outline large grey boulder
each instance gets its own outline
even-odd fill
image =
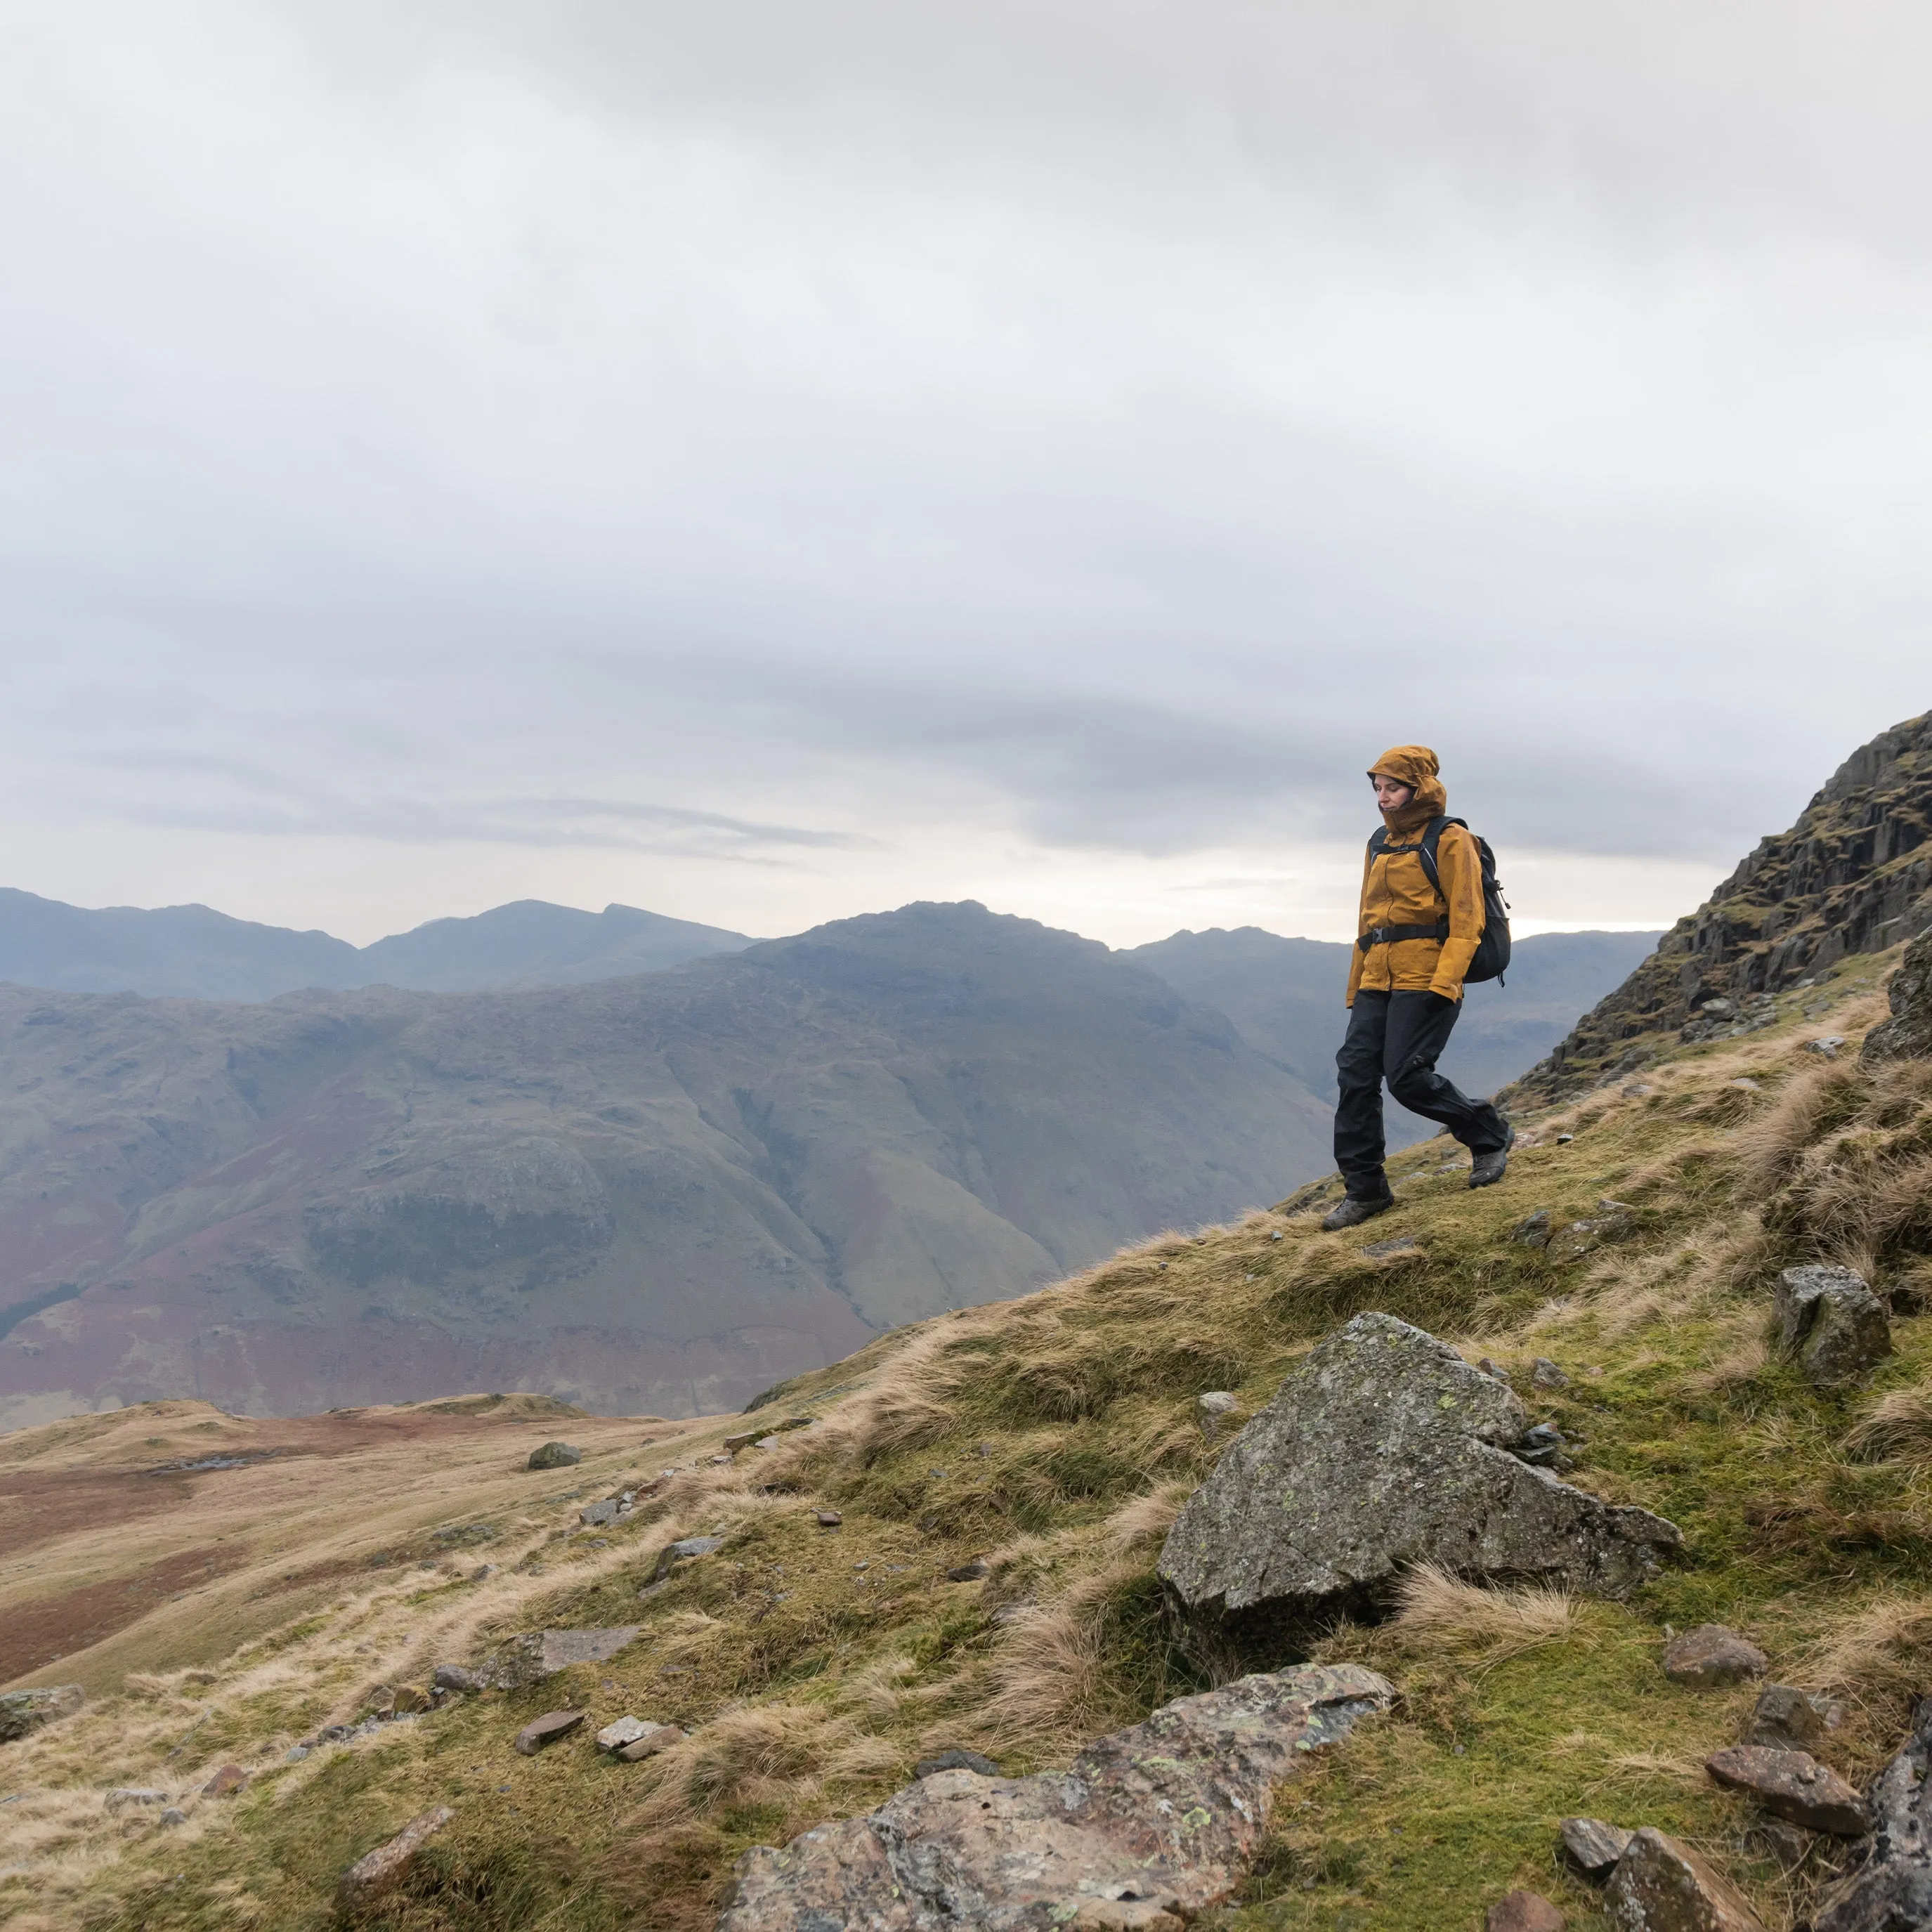
[[[1814,1932],[1912,1932],[1912,1928],[1932,1927],[1932,1699],[1920,1699],[1914,1709],[1912,1735],[1870,1785],[1866,1797],[1874,1820],[1872,1834],[1855,1855],[1856,1863],[1828,1894],[1811,1920]]]
[[[1213,1474],[1187,1502],[1166,1540],[1157,1569],[1172,1595],[1191,1616],[1234,1637],[1273,1638],[1275,1628],[1337,1608],[1373,1607],[1406,1568],[1426,1561],[1469,1578],[1534,1580],[1621,1597],[1645,1582],[1682,1540],[1675,1526],[1642,1509],[1610,1506],[1510,1453],[1528,1430],[1528,1414],[1513,1390],[1422,1330],[1384,1313],[1363,1313],[1324,1340],[1285,1380],[1274,1400],[1234,1438]]]
[[[85,1693],[80,1684],[33,1688],[0,1695],[0,1742],[12,1742],[79,1711],[85,1703]]]
[[[1858,1380],[1893,1352],[1888,1313],[1857,1272],[1840,1266],[1810,1264],[1786,1269],[1780,1274],[1774,1294],[1780,1353],[1798,1360],[1807,1380],[1817,1388],[1838,1388]]]
[[[1900,1058],[1932,1057],[1932,929],[1929,929],[1908,946],[1891,983],[1888,996],[1892,1017],[1868,1033],[1862,1051],[1862,1058],[1868,1065]]]
[[[782,1850],[756,1847],[739,1861],[734,1899],[718,1922],[718,1932],[1017,1932],[1071,1925],[1173,1932],[1234,1892],[1249,1871],[1264,1836],[1276,1789],[1366,1715],[1385,1709],[1394,1693],[1385,1679],[1359,1666],[1340,1665],[1257,1676],[1166,1706],[1142,1724],[1090,1744],[1066,1771],[1015,1780],[952,1769],[928,1774],[870,1814],[813,1829]]]
[[[510,1690],[537,1683],[574,1664],[608,1662],[636,1638],[641,1625],[545,1630],[523,1634],[512,1638],[488,1656],[476,1675],[484,1687]]]

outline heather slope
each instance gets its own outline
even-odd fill
[[[1370,1662],[1399,1684],[1401,1705],[1300,1784],[1245,1894],[1215,1921],[1249,1932],[1472,1924],[1503,1890],[1528,1883],[1597,1929],[1595,1895],[1556,1867],[1555,1822],[1577,1811],[1689,1835],[1754,1896],[1773,1928],[1792,1924],[1816,1876],[1781,1871],[1738,1799],[1702,1776],[1701,1757],[1736,1738],[1752,1688],[1700,1694],[1667,1684],[1657,1665],[1666,1630],[1718,1618],[1749,1630],[1784,1678],[1844,1700],[1832,1756],[1862,1777],[1886,1753],[1932,1666],[1932,1324],[1914,1313],[1931,1289],[1932,1063],[1870,1070],[1808,1048],[1820,1033],[1857,1037],[1880,1013],[1884,957],[1844,961],[1748,1036],[1664,1047],[1645,1072],[1562,1108],[1528,1111],[1508,1180],[1472,1194],[1434,1142],[1400,1157],[1396,1212],[1346,1237],[1324,1236],[1304,1203],[1126,1250],[1036,1296],[919,1322],[785,1388],[757,1417],[815,1424],[715,1463],[734,1416],[682,1430],[598,1422],[577,1470],[525,1476],[514,1465],[533,1428],[403,1494],[394,1463],[314,1458],[315,1490],[353,1482],[372,1510],[366,1534],[337,1533],[332,1588],[298,1617],[185,1657],[174,1623],[124,1628],[107,1668],[68,1657],[37,1677],[79,1676],[100,1693],[88,1712],[9,1753],[4,1903],[24,1927],[325,1926],[333,1880],[351,1858],[433,1803],[456,1817],[380,1923],[404,1929],[708,1928],[739,1850],[879,1802],[929,1749],[964,1744],[1016,1771],[1065,1762],[1083,1739],[1202,1681],[1161,1612],[1152,1570],[1166,1523],[1217,1453],[1196,1425],[1196,1396],[1226,1388],[1251,1414],[1313,1341],[1358,1309],[1386,1309],[1503,1364],[1527,1394],[1532,1358],[1554,1359],[1569,1382],[1530,1398],[1571,1440],[1576,1484],[1666,1514],[1684,1531],[1686,1559],[1626,1604],[1425,1589],[1383,1623],[1330,1630],[1319,1653]],[[629,1648],[525,1691],[490,1694],[286,1764],[291,1746],[441,1660],[468,1661],[517,1628],[640,1623]],[[1866,1386],[1822,1395],[1768,1354],[1769,1286],[1781,1265],[1819,1257],[1854,1260],[1894,1306],[1896,1352]],[[686,1726],[689,1740],[637,1766],[613,1764],[581,1733],[532,1760],[508,1748],[519,1725],[566,1702]],[[239,1799],[197,1799],[175,1832],[108,1818],[100,1791],[126,1782],[190,1791],[229,1759],[255,1774]],[[101,1418],[8,1438],[5,1466],[86,1472]],[[1632,1209],[1599,1244],[1548,1251],[1516,1238],[1531,1214],[1587,1221],[1606,1196]],[[640,1598],[671,1539],[701,1532],[724,1545]],[[628,1521],[583,1528],[580,1504],[630,1484],[644,1489]],[[158,1548],[160,1512],[96,1547],[104,1566]],[[282,1541],[270,1522],[236,1517],[230,1533],[254,1550]],[[26,1562],[5,1580],[16,1610],[35,1588]]]

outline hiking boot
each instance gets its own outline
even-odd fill
[[[1516,1138],[1514,1127],[1506,1127],[1508,1137],[1502,1147],[1474,1156],[1468,1186],[1473,1190],[1493,1184],[1504,1178],[1507,1168],[1508,1152]]]
[[[1356,1226],[1391,1209],[1396,1204],[1393,1193],[1385,1190],[1381,1196],[1366,1198],[1347,1197],[1325,1215],[1322,1225],[1324,1232],[1338,1232]]]

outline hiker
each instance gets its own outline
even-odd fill
[[[1340,1092],[1334,1123],[1334,1150],[1347,1195],[1324,1219],[1330,1232],[1355,1226],[1395,1204],[1385,1173],[1382,1084],[1401,1105],[1444,1126],[1474,1155],[1469,1186],[1484,1187],[1502,1178],[1514,1131],[1493,1104],[1469,1099],[1436,1070],[1460,1012],[1465,979],[1486,929],[1479,842],[1460,823],[1442,826],[1434,854],[1440,890],[1432,883],[1420,853],[1424,834],[1448,808],[1434,752],[1413,745],[1388,751],[1369,770],[1385,831],[1370,848],[1348,988],[1349,1028],[1337,1057]]]

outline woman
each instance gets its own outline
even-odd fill
[[[1337,1059],[1340,1094],[1335,1118],[1334,1150],[1347,1196],[1324,1220],[1329,1231],[1355,1226],[1394,1205],[1385,1172],[1382,1084],[1402,1106],[1442,1125],[1474,1156],[1469,1186],[1486,1186],[1502,1178],[1514,1132],[1496,1107],[1468,1097],[1435,1070],[1460,1010],[1464,976],[1484,932],[1484,915],[1480,856],[1474,836],[1458,824],[1444,826],[1434,854],[1441,890],[1432,884],[1419,854],[1424,832],[1448,808],[1433,752],[1412,745],[1388,752],[1370,770],[1387,838],[1366,860],[1347,997],[1352,1017]]]

